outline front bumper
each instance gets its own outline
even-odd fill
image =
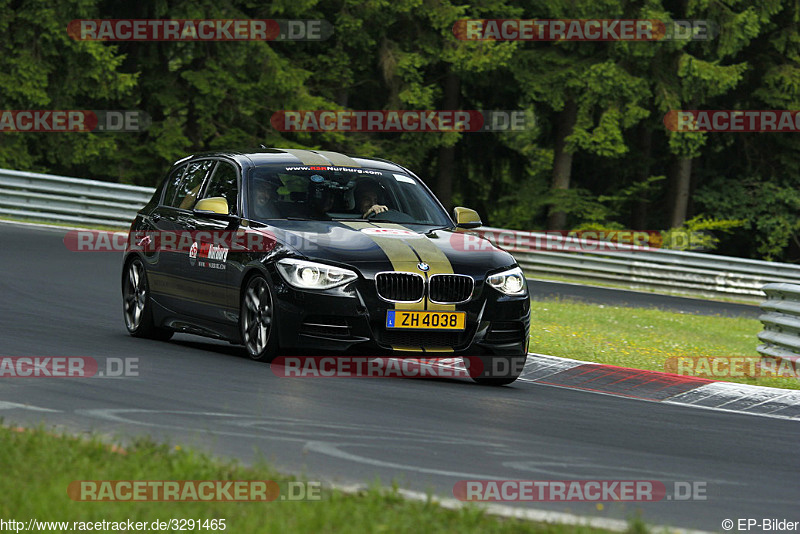
[[[519,355],[527,353],[528,337],[530,322],[530,301],[528,295],[514,297],[506,296],[485,285],[477,283],[472,299],[465,303],[455,305],[456,311],[466,311],[466,329],[462,331],[391,329],[385,327],[387,312],[395,306],[378,298],[372,280],[362,279],[342,287],[326,291],[305,291],[292,288],[276,272],[273,281],[280,346],[286,349],[362,352],[378,355],[391,353],[397,355],[404,352],[470,355]]]

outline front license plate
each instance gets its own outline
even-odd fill
[[[390,310],[387,313],[386,328],[425,329],[448,330],[464,330],[466,322],[466,312],[460,312],[411,311]]]

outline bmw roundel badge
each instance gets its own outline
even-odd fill
[[[427,272],[430,268],[430,267],[427,263],[423,262],[419,262],[417,266],[420,271]]]

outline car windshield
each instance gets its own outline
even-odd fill
[[[414,178],[407,174],[375,169],[323,166],[281,166],[272,165],[256,167],[250,170],[247,193],[249,218],[262,221],[280,219],[337,220],[362,220],[408,224],[447,226],[453,225],[446,213],[427,190]]]

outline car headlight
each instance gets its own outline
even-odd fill
[[[299,289],[329,289],[357,279],[357,274],[350,270],[314,262],[296,259],[286,258],[278,261],[277,266],[280,273],[289,284]]]
[[[507,295],[521,295],[525,293],[526,289],[525,279],[522,270],[518,267],[496,274],[489,276],[487,282],[490,286]]]

